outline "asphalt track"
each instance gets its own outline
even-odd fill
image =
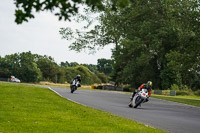
[[[161,129],[173,133],[200,133],[200,108],[188,105],[162,100],[151,98],[149,102],[144,104],[140,107],[136,109],[128,107],[128,104],[130,95],[116,92],[106,91],[100,91],[82,90],[78,90],[73,93],[74,94],[70,93],[70,89],[63,88],[59,88],[51,87],[50,89],[52,90],[62,97],[63,97],[86,106],[112,113],[120,116],[134,120],[149,126]]]

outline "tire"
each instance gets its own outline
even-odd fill
[[[139,101],[136,101],[135,99],[135,104],[134,108],[136,108],[142,103],[144,99],[140,99],[142,98],[140,97]],[[138,98],[137,96],[136,100]]]
[[[71,88],[71,92],[72,94],[75,90],[75,86],[72,86]]]
[[[73,91],[75,90],[71,89],[71,93],[75,92]]]

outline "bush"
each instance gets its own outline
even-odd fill
[[[190,91],[183,91],[177,90],[176,93],[176,95],[191,95],[194,94]]]
[[[193,92],[191,91],[193,90],[186,85],[182,85],[181,88],[181,90]]]
[[[121,86],[123,89],[123,91],[128,92],[132,92],[136,89],[133,88],[132,89],[130,85],[121,85]]]
[[[97,73],[97,77],[101,80],[102,83],[108,83],[108,76],[103,73]]]
[[[179,90],[179,86],[175,84],[173,84],[172,86],[171,84],[170,90]]]
[[[92,72],[86,67],[80,65],[80,66],[73,67],[67,68],[66,69],[66,78],[68,83],[70,83],[71,82],[73,78],[74,78],[79,74],[80,76],[81,74],[82,84],[89,85],[96,83],[101,83],[101,80]]]
[[[180,85],[182,86],[178,89],[180,90],[176,90],[176,95],[193,95],[193,91],[186,85]]]
[[[194,92],[195,95],[200,96],[200,90],[198,90]]]

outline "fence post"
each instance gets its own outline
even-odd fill
[[[162,90],[154,90],[154,94],[162,95]]]

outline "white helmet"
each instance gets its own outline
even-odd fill
[[[81,77],[78,73],[77,78],[81,78]]]

